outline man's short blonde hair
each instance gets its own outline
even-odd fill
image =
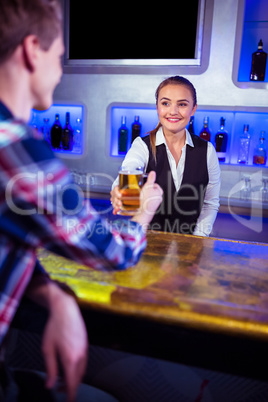
[[[59,0],[0,0],[0,63],[2,63],[8,59],[27,36],[33,34],[37,36],[43,49],[48,50],[53,42],[58,36],[62,28],[62,14]]]

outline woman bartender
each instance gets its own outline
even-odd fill
[[[156,128],[143,138],[138,138],[134,141],[123,162],[123,166],[130,168],[143,166],[146,173],[155,169],[157,176],[156,181],[164,190],[163,200],[152,221],[150,228],[154,230],[208,236],[212,229],[219,207],[220,175],[220,169],[216,152],[212,144],[203,140],[197,136],[190,134],[186,128],[197,107],[196,91],[191,82],[180,76],[174,76],[163,81],[156,90],[156,103],[159,122]],[[111,194],[114,215],[118,212],[121,205],[121,195],[119,191],[117,178],[113,184]]]

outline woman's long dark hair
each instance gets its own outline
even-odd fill
[[[159,94],[161,89],[168,85],[182,85],[188,88],[190,91],[192,95],[193,101],[193,105],[194,107],[197,103],[197,98],[196,91],[192,83],[187,79],[181,76],[174,76],[168,78],[161,82],[157,89],[155,93],[156,103],[157,106]],[[152,151],[155,160],[156,162],[156,148],[155,144],[156,140],[156,134],[160,127],[162,126],[160,122],[159,122],[155,129],[149,132],[150,138],[150,143]]]

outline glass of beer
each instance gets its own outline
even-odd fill
[[[127,215],[131,216],[135,214],[139,210],[140,206],[140,193],[142,186],[144,183],[144,178],[148,175],[144,174],[144,170],[143,167],[133,168],[134,169],[125,168],[121,167],[119,171],[119,190],[122,195],[122,206],[118,214],[123,215]]]

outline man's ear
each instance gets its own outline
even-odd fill
[[[36,35],[29,35],[28,36],[24,38],[22,45],[23,49],[23,53],[24,61],[26,66],[31,72],[35,71],[36,66],[38,59],[40,48],[40,43]]]

